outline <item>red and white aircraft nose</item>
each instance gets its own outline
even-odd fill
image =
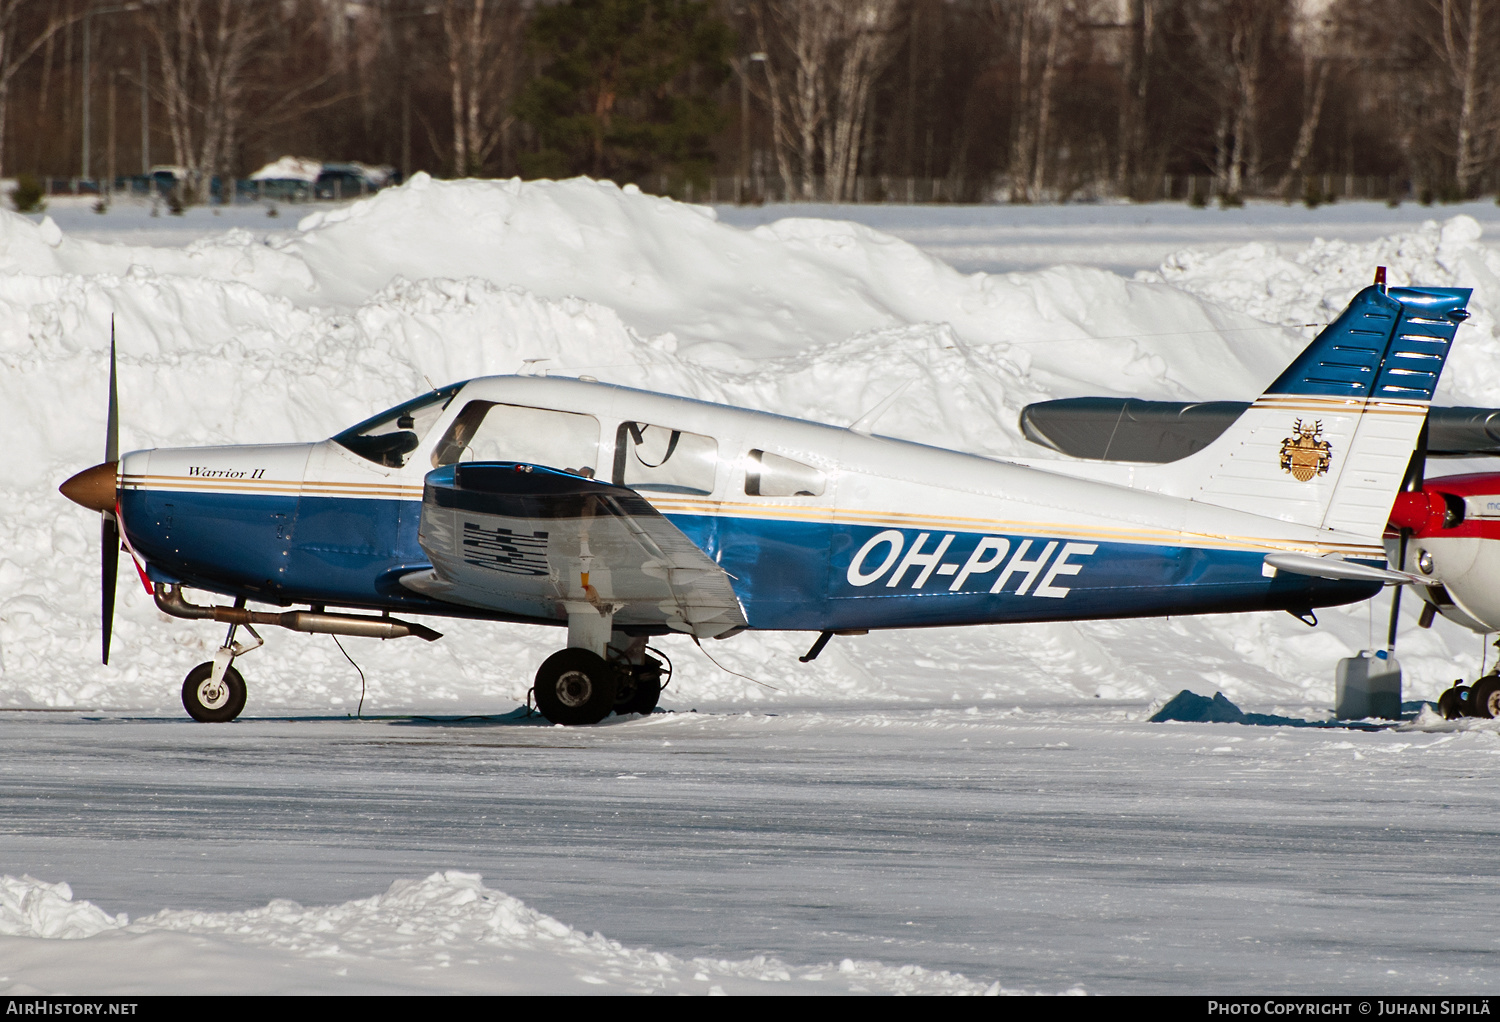
[[[1441,614],[1473,630],[1484,632],[1500,630],[1500,473],[1481,473],[1429,479],[1421,491],[1399,494],[1391,511],[1391,527],[1410,531],[1405,564],[1398,567],[1432,578],[1436,587],[1421,594]],[[1398,539],[1388,535],[1386,545],[1393,562],[1399,555]]]

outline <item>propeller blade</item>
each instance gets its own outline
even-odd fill
[[[1425,481],[1425,465],[1428,449],[1429,421],[1425,418],[1402,485],[1403,492],[1421,492]],[[1388,626],[1387,649],[1393,651],[1396,643],[1402,586],[1394,586],[1392,596],[1392,604]],[[1407,571],[1406,561],[1409,541],[1412,535],[1412,529],[1401,528],[1399,534],[1397,571]]]
[[[119,555],[121,543],[118,521],[111,509],[101,512],[101,579],[102,663],[108,665],[111,640]],[[105,454],[105,463],[112,465],[118,461],[119,437],[115,326],[112,314],[109,386]]]
[[[1393,652],[1396,642],[1396,637],[1399,620],[1399,614],[1402,585],[1392,586],[1392,604],[1389,621],[1387,641],[1387,649]],[[1408,540],[1411,534],[1410,530],[1402,528],[1400,532],[1397,569],[1405,572],[1406,567]]]
[[[108,665],[112,633],[112,627],[120,546],[120,539],[116,517],[106,512],[101,518],[101,579],[102,663]]]
[[[106,434],[105,462],[113,462],[118,460],[119,437],[118,414],[118,398],[116,368],[116,352],[114,319],[112,315],[111,320],[111,343],[108,406]]]

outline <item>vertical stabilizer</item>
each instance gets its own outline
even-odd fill
[[[1363,289],[1346,308],[1212,445],[1187,458],[1137,474],[1138,486],[1296,523],[1380,537],[1416,445],[1433,395],[1471,291],[1455,288],[1385,288],[1377,285]]]

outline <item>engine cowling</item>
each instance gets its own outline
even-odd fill
[[[1428,479],[1420,491],[1399,494],[1391,512],[1390,527],[1384,540],[1389,561],[1403,570],[1434,578],[1435,585],[1414,589],[1438,613],[1481,634],[1500,630],[1500,473],[1479,473]],[[1401,529],[1409,530],[1405,562],[1398,565]]]

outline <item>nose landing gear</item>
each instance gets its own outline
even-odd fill
[[[231,623],[223,645],[216,652],[213,660],[196,666],[186,677],[182,689],[182,702],[189,715],[198,722],[228,722],[236,719],[243,710],[247,700],[247,688],[241,674],[232,665],[235,658],[263,645],[264,641],[250,624],[244,626],[255,641],[249,645],[234,641],[239,624]],[[236,601],[236,610],[244,607],[245,599]]]
[[[213,662],[206,662],[197,666],[187,675],[182,688],[182,701],[190,716],[198,722],[227,722],[233,720],[242,712],[247,700],[247,689],[242,676],[233,666],[226,667],[217,681],[213,677]]]

